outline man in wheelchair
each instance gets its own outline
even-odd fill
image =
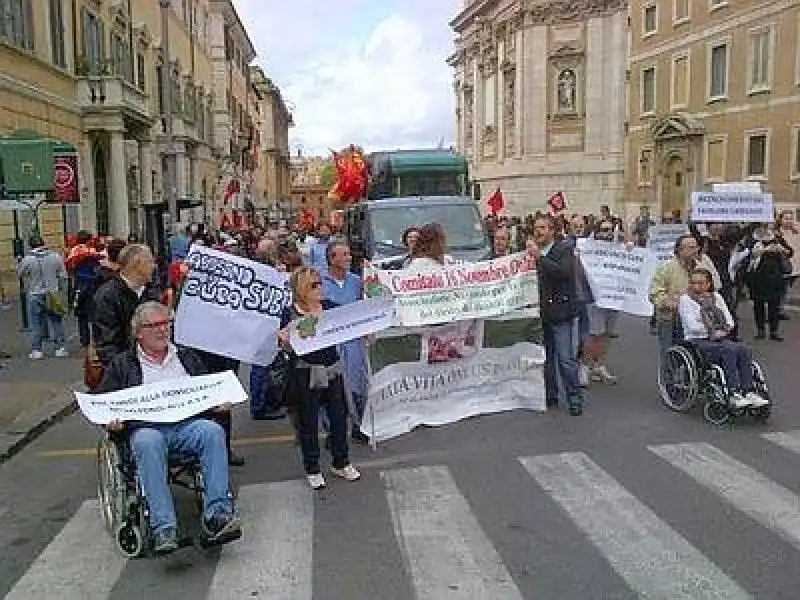
[[[731,341],[728,337],[734,326],[734,321],[722,296],[713,290],[712,274],[707,269],[699,268],[691,271],[689,291],[679,297],[678,312],[685,339],[691,342],[707,360],[720,366],[726,378],[731,405],[737,408],[766,406],[770,400],[759,395],[753,381],[752,366],[752,351],[742,343]]]
[[[115,437],[126,436],[148,502],[153,540],[153,551],[157,554],[166,554],[178,549],[177,520],[168,478],[169,454],[196,457],[201,467],[204,482],[203,511],[199,541],[205,546],[222,544],[241,538],[241,523],[234,513],[229,494],[228,462],[224,430],[214,419],[214,414],[203,413],[176,423],[114,422],[107,426]],[[146,302],[139,306],[132,317],[131,330],[136,341],[133,348],[114,357],[105,371],[103,380],[95,392],[100,393],[116,391],[144,384],[206,374],[207,370],[200,358],[188,348],[177,347],[171,343],[171,318],[169,309],[158,302]]]

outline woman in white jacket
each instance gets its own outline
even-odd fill
[[[713,290],[713,276],[706,268],[692,270],[689,291],[679,298],[678,308],[685,339],[691,340],[702,354],[710,361],[720,366],[724,372],[733,405],[739,407],[767,405],[768,401],[757,394],[753,385],[752,368],[752,354],[749,348],[740,342],[734,342],[727,338],[734,326],[733,319],[721,295]]]

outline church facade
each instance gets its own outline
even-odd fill
[[[568,212],[596,213],[606,204],[615,212],[622,211],[625,189],[626,84],[628,45],[628,20],[626,0],[466,0],[460,13],[449,23],[456,34],[455,53],[447,60],[454,72],[457,149],[469,159],[474,190],[483,210],[487,209],[486,200],[498,187],[504,196],[507,213],[520,216],[546,209],[549,196],[561,191],[566,198]]]

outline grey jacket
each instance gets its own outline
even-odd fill
[[[62,257],[56,252],[43,247],[32,250],[21,260],[16,269],[19,276],[23,279],[27,292],[32,295],[45,295],[48,291],[57,292],[60,288],[61,282],[66,280],[68,276]]]

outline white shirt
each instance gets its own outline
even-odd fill
[[[684,338],[688,340],[695,339],[709,339],[709,334],[702,319],[700,305],[686,293],[679,297],[678,310],[683,330]],[[723,299],[720,294],[715,292],[714,295],[716,307],[720,309],[723,313],[727,324],[729,328],[733,328],[734,322],[732,317]]]
[[[142,383],[147,384],[160,382],[188,377],[189,376],[179,359],[174,345],[170,344],[164,361],[160,364],[154,361],[137,345],[137,355],[141,366],[142,374]]]

